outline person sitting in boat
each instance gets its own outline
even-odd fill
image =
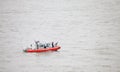
[[[53,47],[57,46],[58,42],[54,43],[53,41],[52,43],[52,47]]]
[[[47,48],[46,44],[44,44],[44,48]]]
[[[40,43],[39,46],[41,48],[47,48],[48,47],[46,43],[44,44]]]
[[[30,48],[33,48],[33,46],[34,45],[30,44]]]
[[[55,46],[57,46],[58,42],[57,43],[56,41]]]
[[[39,48],[44,48],[44,44],[40,43],[39,44]]]
[[[45,43],[46,47],[50,47],[50,43],[46,43],[46,45]]]
[[[46,48],[50,47],[50,43],[45,43],[44,46],[44,48]]]

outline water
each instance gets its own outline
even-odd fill
[[[120,38],[120,5],[120,1],[118,0],[108,0],[110,1],[104,0],[50,0],[22,0],[24,1],[16,0],[0,0],[0,72],[120,72]],[[57,42],[58,41],[60,46],[62,47],[58,52],[36,53],[24,53],[22,50],[29,46],[29,45],[35,41],[35,40],[39,40],[42,42],[49,42],[53,41]]]

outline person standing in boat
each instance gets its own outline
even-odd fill
[[[52,47],[54,47],[54,42],[52,42]]]
[[[38,50],[39,48],[39,41],[35,41],[36,47]]]

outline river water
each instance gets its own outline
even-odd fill
[[[120,72],[120,1],[118,0],[0,0],[0,72]],[[58,42],[61,47],[60,51],[55,52],[37,53],[24,53],[23,50],[36,40],[38,40],[41,42]]]

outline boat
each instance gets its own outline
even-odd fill
[[[31,53],[36,52],[45,52],[52,51],[56,51],[60,49],[62,47],[58,46],[54,46],[56,47],[43,48],[40,48],[36,49],[28,48],[22,51]]]

